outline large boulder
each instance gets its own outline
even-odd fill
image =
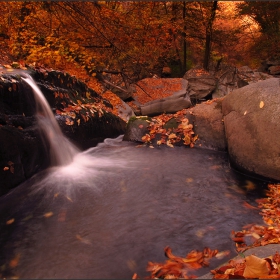
[[[188,81],[188,85],[187,92],[189,93],[191,100],[197,101],[198,100],[204,99],[210,95],[215,89],[217,85],[217,79],[211,74],[210,73],[199,66],[196,67],[186,72],[183,78],[184,79]]]
[[[279,121],[280,115],[280,79],[275,78],[270,79],[258,82],[233,91],[225,97],[222,103],[222,109],[224,116],[225,130],[228,147],[229,156],[232,164],[241,170],[248,171],[261,176],[277,180],[280,180],[280,147],[279,143],[280,129],[280,125]]]
[[[209,101],[198,104],[192,108],[188,109],[186,116],[193,125],[193,129],[198,138],[195,144],[196,147],[200,147],[217,150],[224,151],[227,149],[227,145],[226,141],[222,110],[222,99],[217,99]]]
[[[188,108],[192,106],[192,102],[191,102],[189,94],[184,90],[183,90],[173,94],[173,95],[168,97],[152,101],[146,103],[142,106],[140,106],[141,114],[144,115],[149,116],[153,116],[158,115],[164,113],[174,113],[185,108]]]
[[[225,138],[225,134],[222,111],[222,99],[218,99],[214,101],[209,101],[199,104],[192,108],[182,110],[174,114],[162,115],[152,118],[141,116],[131,118],[127,125],[127,128],[123,140],[127,141],[146,142],[146,140],[150,138],[153,145],[157,145],[158,141],[167,136],[170,140],[170,134],[174,135],[175,134],[179,141],[171,143],[178,146],[186,145],[186,141],[181,141],[184,137],[181,130],[178,130],[179,127],[186,127],[190,124],[193,131],[193,136],[195,137],[194,146],[199,147],[217,150],[225,151],[227,147]],[[158,127],[162,127],[162,129],[158,129],[159,132],[153,137],[156,131],[155,126],[156,122]],[[168,144],[168,141],[160,141],[160,144],[164,143]]]

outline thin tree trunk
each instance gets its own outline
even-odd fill
[[[211,10],[211,14],[208,21],[206,28],[206,35],[205,50],[204,59],[203,68],[208,71],[209,69],[210,56],[211,52],[212,35],[212,31],[213,23],[215,19],[216,12],[218,3],[218,1],[214,1]]]
[[[184,0],[183,7],[183,20],[184,22],[183,31],[184,29],[183,34],[183,41],[184,39],[183,46],[183,74],[182,72],[183,76],[187,70],[187,52],[186,35],[186,25],[185,21],[186,15],[186,3]]]

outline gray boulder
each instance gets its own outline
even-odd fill
[[[159,115],[163,113],[174,113],[183,109],[188,108],[192,106],[192,103],[190,99],[189,93],[187,93],[187,86],[188,84],[186,80],[182,79],[182,90],[179,91],[168,97],[151,101],[144,104],[144,105],[140,106],[141,114],[147,116],[152,116]]]
[[[212,75],[201,67],[199,66],[198,66],[186,72],[183,78],[184,79],[188,81],[188,85],[187,92],[189,93],[191,100],[199,100],[203,99],[212,93],[215,89],[217,85],[217,79]]]
[[[218,84],[215,90],[212,95],[212,98],[218,98],[223,97],[234,90],[234,89],[242,87],[247,85],[249,84],[245,80],[240,77],[239,72],[236,67],[229,67],[228,67],[220,73],[216,73],[216,75],[218,79]],[[249,69],[245,69],[246,72]]]
[[[214,101],[201,103],[192,108],[187,109],[184,113],[184,117],[188,119],[193,126],[194,135],[198,135],[198,138],[195,143],[195,146],[205,148],[224,151],[226,150],[227,146],[225,138],[225,134],[222,111],[222,99]],[[148,127],[153,118],[141,117],[132,117],[128,123],[126,131],[123,140],[128,141],[143,142],[142,137],[149,133]],[[162,127],[165,129],[169,129],[179,137],[183,137],[178,133],[177,129],[182,120],[175,115]],[[155,146],[157,141],[161,139],[160,134],[152,142]],[[179,141],[173,145],[181,146],[184,145],[183,141]]]
[[[193,128],[195,135],[198,135],[198,139],[195,144],[196,147],[200,147],[217,150],[225,151],[227,147],[224,125],[223,121],[222,106],[222,99],[217,99],[214,101],[206,102],[199,104],[192,108],[188,110],[186,116],[194,127]]]
[[[280,125],[279,121],[280,117],[280,79],[272,78],[267,80],[261,81],[236,90],[226,96],[222,103],[222,111],[224,115],[225,133],[228,146],[229,157],[234,166],[242,170],[248,171],[271,179],[280,180],[280,147],[279,143],[280,129]]]
[[[271,75],[279,75],[280,73],[280,65],[275,65],[277,66],[270,66],[268,69]]]

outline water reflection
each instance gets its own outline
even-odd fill
[[[134,272],[143,277],[147,275],[145,271],[148,261],[161,262],[165,261],[163,247],[170,246],[174,255],[185,256],[190,250],[201,250],[205,247],[221,250],[232,250],[228,258],[235,256],[234,245],[230,240],[230,230],[239,230],[247,223],[261,223],[261,217],[256,210],[243,206],[244,201],[254,205],[254,199],[262,195],[259,186],[263,188],[264,184],[234,173],[229,167],[226,153],[181,147],[169,148],[163,147],[152,149],[147,147],[137,148],[135,144],[122,142],[120,139],[108,141],[79,155],[71,167],[56,167],[38,175],[0,199],[0,264],[2,277],[17,276],[21,278],[131,278]],[[212,261],[213,267],[227,259]],[[201,275],[210,270],[208,268],[195,275]],[[6,221],[14,219],[13,223],[7,225]],[[248,183],[255,186],[248,187]]]

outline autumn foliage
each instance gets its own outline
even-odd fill
[[[163,67],[170,66],[173,77],[182,77],[186,70],[198,63],[202,64],[205,55],[206,41],[211,30],[210,54],[210,67],[215,67],[218,61],[222,60],[228,63],[250,62],[248,58],[253,62],[261,57],[252,58],[249,53],[261,34],[271,34],[277,24],[279,5],[268,4],[264,13],[253,4],[239,4],[239,11],[236,3],[227,3],[218,1],[215,14],[213,14],[213,3],[205,1],[196,2],[134,1],[95,1],[91,2],[79,1],[7,1],[3,1],[0,7],[0,35],[3,39],[0,45],[8,47],[10,53],[18,60],[22,60],[27,63],[39,63],[55,69],[64,69],[68,67],[77,67],[89,76],[95,76],[99,79],[105,79],[110,82],[114,80],[113,76],[119,75],[123,83],[122,87],[126,88],[132,83],[155,74],[161,75]],[[271,23],[265,19],[271,18],[276,22]],[[269,52],[262,51],[264,56]]]

